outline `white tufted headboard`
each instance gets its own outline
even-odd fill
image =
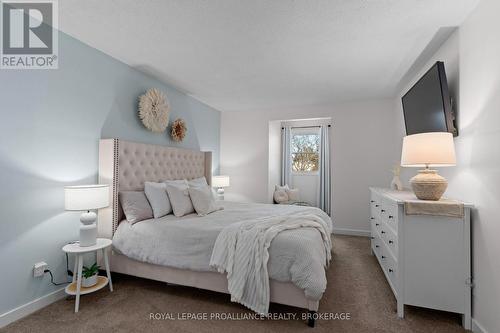
[[[119,223],[123,218],[123,212],[119,204],[118,195],[119,191],[143,191],[145,181],[161,182],[165,180],[192,179],[205,176],[209,184],[211,184],[212,166],[212,153],[150,144],[146,144],[123,141],[118,139],[101,139],[99,146],[99,183],[110,185],[110,207],[98,211],[98,237],[111,238]]]

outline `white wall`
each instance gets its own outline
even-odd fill
[[[65,257],[61,249],[66,243],[78,239],[79,212],[64,212],[64,185],[96,183],[98,167],[98,139],[112,137],[141,142],[214,151],[213,168],[217,172],[218,162],[220,113],[171,87],[132,68],[94,49],[63,33],[59,33],[60,64],[58,70],[0,70],[0,185],[0,266],[2,270],[0,278],[0,327],[25,314],[62,296],[61,287],[52,286],[48,273],[42,278],[33,278],[33,265],[40,261],[47,261],[56,281],[61,282],[67,279]],[[178,145],[166,135],[148,132],[137,117],[137,97],[153,86],[166,92],[172,109],[170,120],[180,116],[186,120],[188,131],[185,141]]]
[[[498,208],[500,203],[500,129],[500,20],[497,15],[500,11],[500,0],[483,0],[459,29],[414,77],[415,79],[436,60],[444,60],[447,65],[446,69],[453,91],[459,98],[459,128],[460,134],[455,140],[457,159],[457,167],[443,169],[441,173],[448,178],[449,186],[446,195],[474,203],[476,207],[472,217],[473,233],[473,273],[475,284],[473,291],[473,311],[474,323],[481,326],[487,333],[500,332],[500,318],[498,314],[500,306],[500,221]]]
[[[333,180],[332,204],[335,227],[339,229],[369,232],[368,213],[368,187],[372,185],[379,186],[388,186],[392,178],[391,169],[392,165],[398,162],[399,157],[398,146],[401,139],[396,131],[399,127],[398,119],[394,117],[394,106],[392,99],[349,103],[325,106],[315,106],[281,110],[266,110],[247,112],[223,112],[221,119],[221,172],[231,176],[231,186],[226,191],[226,200],[266,202],[268,198],[269,168],[268,164],[269,150],[269,121],[288,119],[299,119],[332,117],[332,140],[331,145]]]

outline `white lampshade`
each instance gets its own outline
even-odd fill
[[[230,181],[229,176],[222,175],[220,176],[213,176],[212,179],[212,186],[221,188],[224,187],[229,187],[230,185]]]
[[[82,185],[78,186],[67,186],[64,188],[65,196],[65,210],[76,211],[84,211],[102,208],[109,206],[109,185]]]
[[[404,137],[402,151],[401,162],[401,166],[408,167],[423,167],[432,166],[436,167],[453,166],[456,164],[456,160],[453,136],[451,133],[443,132],[432,132],[430,133],[423,133],[411,135]]]

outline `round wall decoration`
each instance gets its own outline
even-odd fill
[[[173,140],[177,142],[181,142],[185,137],[187,130],[186,124],[184,120],[180,118],[178,118],[172,123],[172,127],[171,136]]]
[[[167,98],[163,92],[155,88],[153,88],[148,90],[145,94],[141,95],[139,99],[139,117],[146,128],[153,132],[164,132],[168,126],[170,109]]]

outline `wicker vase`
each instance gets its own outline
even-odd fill
[[[447,180],[443,177],[437,174],[437,170],[424,169],[426,170],[420,170],[417,175],[410,179],[410,183],[415,194],[418,199],[423,200],[430,200],[435,201],[439,200],[445,191],[448,185]]]

